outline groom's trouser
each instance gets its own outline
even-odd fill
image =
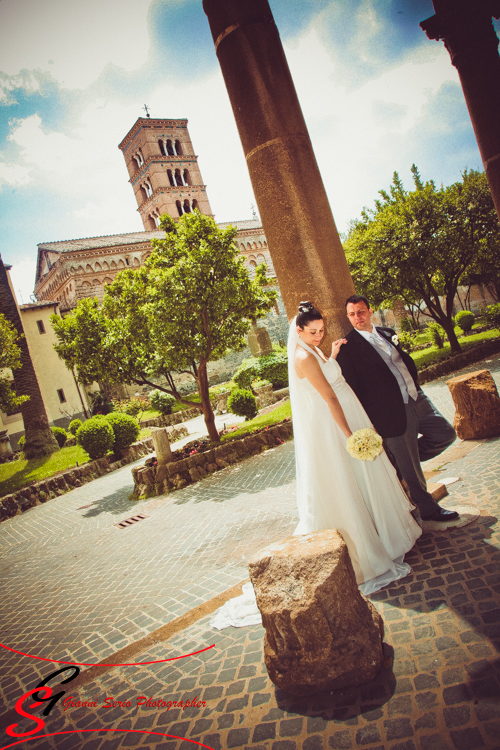
[[[407,483],[412,501],[416,504],[422,517],[429,516],[437,510],[438,505],[427,490],[425,478],[420,463],[439,455],[455,440],[456,434],[454,428],[439,412],[420,389],[416,401],[411,398],[406,406],[407,426],[406,432],[402,436],[388,438],[384,441],[392,454],[402,477]]]

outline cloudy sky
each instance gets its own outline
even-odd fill
[[[250,218],[254,199],[242,151],[201,0],[5,0],[0,0],[0,254],[10,264],[18,298],[26,303],[33,288],[37,243],[143,230],[123,157],[117,146],[148,104],[153,117],[186,118],[212,207],[218,222]],[[379,189],[388,187],[396,169],[410,188],[410,166],[415,161],[423,177],[448,184],[459,179],[462,169],[482,167],[456,72],[442,43],[429,41],[417,24],[434,13],[431,0],[270,0],[339,231],[343,232],[365,205],[372,205]]]

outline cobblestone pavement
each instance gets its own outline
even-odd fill
[[[408,557],[413,573],[371,597],[385,620],[387,648],[393,650],[394,664],[363,688],[299,699],[287,696],[269,681],[262,657],[262,626],[213,632],[206,616],[164,642],[145,651],[135,661],[145,662],[175,657],[216,644],[214,648],[192,657],[159,664],[111,668],[84,687],[71,691],[71,683],[62,687],[73,701],[94,701],[96,706],[63,709],[60,701],[45,720],[45,733],[92,730],[22,743],[35,750],[78,748],[89,750],[140,747],[161,750],[186,750],[197,742],[214,749],[305,750],[365,748],[369,750],[500,750],[500,566],[499,537],[500,439],[490,439],[447,467],[445,473],[460,477],[445,502],[448,507],[465,502],[479,506],[482,515],[470,526],[445,532],[424,533]],[[68,661],[91,662],[106,659],[115,664],[114,653],[247,577],[246,562],[255,550],[289,534],[296,523],[292,442],[242,463],[172,495],[132,504],[126,497],[131,488],[130,466],[2,524],[2,642],[20,651]],[[2,651],[1,668],[2,711],[12,709],[16,700],[56,666]],[[425,386],[425,391],[448,418],[454,413],[444,378]],[[137,705],[138,696],[164,702],[197,699],[197,708]],[[140,511],[150,516],[124,531],[112,525]],[[470,371],[486,366],[500,383],[500,358],[471,366]],[[131,705],[103,708],[106,696]],[[21,732],[33,730],[33,721],[18,718]],[[0,731],[0,750],[13,741]],[[186,740],[161,737],[157,734],[171,734]]]

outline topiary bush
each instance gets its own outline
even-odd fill
[[[68,427],[68,431],[73,435],[76,436],[76,434],[79,428],[82,424],[82,420],[78,419],[73,419],[70,423]]]
[[[436,322],[432,322],[427,325],[427,330],[429,334],[431,342],[439,349],[443,348],[446,335],[444,329]]]
[[[61,427],[53,426],[51,430],[60,448],[62,448],[66,442],[68,436],[65,430]]]
[[[470,311],[463,310],[457,313],[455,317],[455,321],[456,325],[460,327],[463,332],[467,332],[471,330],[475,320],[474,314]]]
[[[410,317],[406,316],[401,319],[400,326],[401,333],[402,332],[407,333],[409,333],[413,330],[412,321]]]
[[[149,400],[152,407],[158,411],[165,415],[171,414],[176,401],[176,400],[173,396],[158,390],[154,390],[149,393]]]
[[[105,417],[101,416],[95,416],[90,419],[85,421],[78,430],[76,436],[77,442],[89,455],[93,459],[104,457],[113,447],[114,441],[114,432],[112,427]]]
[[[124,449],[128,447],[137,440],[140,432],[140,427],[137,419],[129,415],[118,412],[114,412],[105,416],[105,420],[112,428],[114,435],[113,449],[115,453],[120,450]]]
[[[251,383],[258,375],[258,359],[253,357],[244,360],[232,378],[232,381],[241,389],[250,389]]]
[[[19,438],[18,443],[19,449],[20,447],[21,451],[25,443],[25,435],[24,435]]]
[[[228,398],[227,407],[230,412],[239,416],[244,416],[247,421],[251,419],[257,415],[256,397],[248,390],[246,389],[234,389]]]
[[[270,354],[263,356],[258,359],[258,370],[257,374],[259,378],[268,380],[272,383],[274,388],[282,388],[288,386],[288,359],[285,353],[274,352]]]
[[[488,323],[494,327],[500,330],[500,303],[490,305],[486,308],[485,313],[486,318]]]

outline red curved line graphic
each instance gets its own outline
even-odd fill
[[[111,729],[84,729],[82,730],[71,730],[46,734],[32,737],[26,737],[21,740],[0,748],[0,750],[5,750],[30,740],[43,738],[52,736],[69,734],[73,733],[96,732],[120,732],[143,733],[160,736],[174,738],[190,742],[191,743],[200,747],[207,748],[207,750],[213,750],[215,749],[204,744],[187,738],[169,734],[164,734],[152,731],[144,730]]]
[[[134,666],[147,665],[157,663],[161,663],[172,660],[176,660],[198,654],[215,647],[215,644],[195,652],[180,656],[171,658],[153,661],[136,663],[116,664],[88,663],[77,663],[45,658],[31,655],[25,653],[6,646],[0,643],[0,647],[15,653],[31,658],[48,662],[63,663],[61,664],[80,666],[103,666],[107,667],[126,666]]]

